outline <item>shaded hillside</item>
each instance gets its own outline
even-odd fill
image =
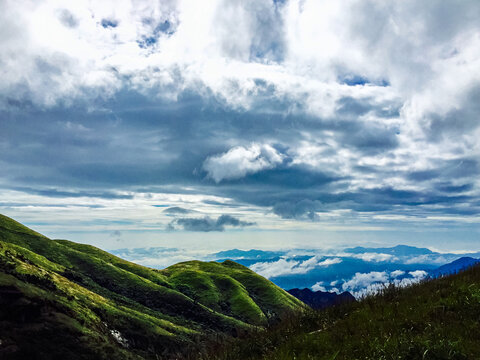
[[[222,351],[215,349],[203,359],[274,359],[278,360],[297,359],[349,359],[478,359],[480,352],[480,264],[455,275],[426,281],[406,288],[387,287],[379,296],[370,296],[358,302],[331,308],[323,311],[312,311],[285,321],[267,331],[226,345]]]
[[[324,309],[331,306],[343,304],[356,301],[354,296],[348,292],[344,292],[339,294],[333,292],[313,291],[307,288],[301,289],[295,288],[288,290],[288,294],[289,293],[297,298],[314,309]]]
[[[168,358],[185,355],[214,338],[236,335],[278,320],[305,307],[303,303],[247,268],[233,262],[213,263],[190,262],[178,264],[161,271],[133,264],[94,247],[63,240],[51,240],[11,219],[0,214],[0,359],[105,359]]]
[[[448,275],[457,273],[457,272],[465,270],[470,267],[476,264],[480,263],[480,259],[475,259],[471,257],[462,257],[452,262],[443,265],[433,270],[429,271],[429,275],[432,277],[436,277]]]

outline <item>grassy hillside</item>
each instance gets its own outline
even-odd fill
[[[222,263],[194,261],[185,262],[174,265],[162,271],[169,281],[175,288],[199,302],[208,306],[213,309],[244,321],[250,324],[261,325],[267,325],[270,319],[280,319],[287,310],[294,310],[304,306],[302,302],[263,278],[247,268],[232,261],[227,260]]]
[[[428,281],[405,288],[387,287],[379,296],[370,296],[359,302],[334,308],[320,312],[311,311],[290,318],[264,332],[225,344],[221,349],[217,347],[203,358],[208,359],[346,359],[478,359],[480,355],[480,264],[458,274]]]
[[[304,308],[302,303],[272,283],[242,266],[230,261],[221,264],[215,263],[189,262],[178,264],[161,271],[130,263],[92,246],[78,244],[64,240],[51,240],[7,217],[0,215],[0,359],[101,359],[174,358],[201,351],[202,344],[219,338],[245,333],[274,322]]]

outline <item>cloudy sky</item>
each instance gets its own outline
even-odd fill
[[[217,1],[4,1],[0,5],[0,211],[52,237],[88,242],[107,249],[152,246],[183,246],[196,249],[322,247],[356,244],[412,244],[447,250],[480,250],[480,118],[480,2],[476,0],[400,1],[239,0]]]

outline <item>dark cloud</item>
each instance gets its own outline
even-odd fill
[[[252,226],[256,224],[254,222],[250,222],[242,221],[232,216],[228,215],[220,215],[217,219],[213,219],[207,216],[202,218],[182,218],[176,219],[169,223],[168,230],[174,230],[175,226],[179,226],[187,231],[209,232],[216,231],[224,231],[226,226],[237,227],[241,227]]]
[[[470,191],[474,188],[474,185],[470,183],[468,184],[458,185],[454,185],[451,183],[446,183],[436,184],[436,188],[440,191],[450,193],[461,193],[465,192]]]
[[[425,131],[430,140],[436,142],[444,140],[450,140],[457,141],[459,137],[476,129],[480,126],[479,118],[480,108],[480,85],[479,86],[473,87],[460,105],[447,113],[443,115],[434,113],[428,115],[429,120],[428,124],[425,128]]]
[[[84,191],[80,190],[76,191],[70,191],[54,189],[38,189],[26,187],[11,187],[11,189],[32,194],[39,195],[56,198],[67,198],[71,197],[75,198],[84,197],[98,198],[111,199],[132,199],[134,195],[128,194],[122,194],[106,191],[97,191],[93,190],[89,191]]]
[[[118,230],[113,231],[110,235],[110,237],[114,238],[118,240],[122,237],[122,232]]]
[[[163,210],[164,213],[171,214],[185,214],[190,213],[193,211],[191,210],[180,207],[176,207],[176,206],[174,207],[170,207]]]
[[[118,26],[118,21],[114,19],[107,19],[105,18],[101,20],[101,26],[105,28],[114,28]]]
[[[274,213],[286,219],[301,219],[305,217],[311,220],[316,220],[316,211],[320,211],[322,207],[322,203],[319,201],[314,201],[307,199],[305,199],[297,202],[280,202],[275,204],[272,209]]]

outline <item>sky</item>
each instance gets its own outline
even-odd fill
[[[4,1],[0,5],[0,212],[54,238],[65,238],[109,249],[171,246],[202,252],[233,248],[249,249],[328,248],[355,245],[417,245],[444,251],[480,250],[480,21],[480,2],[476,0],[389,1],[357,0],[333,1],[308,0],[150,1]]]

